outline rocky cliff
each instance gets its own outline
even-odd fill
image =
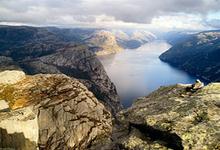
[[[0,109],[0,149],[34,150],[39,149],[45,150],[72,149],[81,150],[90,148],[99,141],[108,137],[112,130],[112,121],[110,112],[106,109],[84,85],[77,80],[63,75],[40,74],[32,76],[28,76],[20,71],[6,71],[0,73],[0,100],[8,104],[8,109]]]
[[[187,38],[173,46],[173,47],[166,52],[161,55],[160,58],[161,60],[169,63],[190,73],[206,80],[209,82],[213,82],[220,81],[220,61],[219,57],[220,53],[220,32],[218,31],[206,31],[208,32],[203,32],[196,34],[191,35]]]
[[[0,26],[0,37],[1,35],[0,44],[0,70],[10,70],[17,69],[22,70],[29,74],[46,73],[62,73],[74,78],[78,79],[86,85],[88,89],[92,91],[99,100],[105,104],[107,108],[113,112],[114,115],[121,107],[115,86],[110,80],[105,71],[102,65],[96,57],[94,53],[90,51],[88,46],[79,44],[76,44],[77,38],[76,40],[77,35],[84,35],[79,40],[86,37],[86,35],[91,34],[92,31],[88,31],[88,32],[75,29],[76,30],[71,30],[54,28],[50,28],[20,27],[16,27]],[[67,31],[71,32],[65,36],[64,35]],[[66,31],[62,34],[59,32]]]
[[[170,149],[177,150],[220,150],[220,144],[220,83],[212,83],[204,87],[202,83],[198,82],[193,85],[189,85],[179,84],[166,87],[162,87],[145,97],[137,99],[130,108],[123,110],[117,114],[113,124],[110,112],[106,109],[84,85],[77,80],[61,74],[54,75],[48,74],[41,74],[32,76],[28,76],[20,71],[5,71],[0,74],[0,136],[0,147],[5,148],[12,148],[26,150],[33,150],[38,147],[41,149],[68,149],[113,150],[143,150],[147,149],[154,150]]]
[[[180,84],[167,87],[162,87],[145,97],[140,98],[135,101],[131,107],[118,113],[118,117],[120,124],[118,128],[113,131],[113,142],[109,149],[143,150],[147,149],[154,150],[172,150],[170,149],[179,150],[220,150],[220,84],[218,83],[213,83],[202,88],[202,86],[197,86],[198,88],[194,89],[196,86]]]

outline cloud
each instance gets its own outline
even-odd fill
[[[220,19],[214,19],[212,20],[206,21],[206,24],[214,28],[219,29],[220,27]]]
[[[96,26],[112,24],[116,25],[128,25],[126,26],[134,25],[141,26],[155,22],[155,18],[158,18],[170,16],[179,16],[179,14],[194,15],[205,18],[207,14],[220,10],[220,0],[154,0],[152,3],[152,0],[0,0],[0,22],[11,22],[31,24],[42,25],[73,25]]]
[[[210,28],[208,24],[204,22],[203,17],[201,15],[197,15],[189,14],[179,13],[179,14],[168,16],[157,17],[153,19],[152,18],[151,26],[155,26],[163,28],[178,29],[182,29],[199,30],[206,30]]]

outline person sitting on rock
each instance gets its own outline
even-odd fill
[[[201,82],[198,78],[194,84],[192,84],[191,91],[193,91],[193,92],[198,90],[204,87],[204,83],[202,82]]]

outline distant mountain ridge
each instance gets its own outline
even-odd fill
[[[152,41],[158,38],[153,34],[153,33],[145,31],[140,30],[136,30],[128,32],[120,30],[112,30],[112,32],[115,36],[117,41],[120,46],[126,49],[135,49],[141,46],[142,45]]]
[[[220,81],[220,31],[216,30],[214,31],[207,31],[191,35],[183,41],[175,45],[170,49],[166,52],[161,55],[160,59],[184,70],[188,72],[206,80],[210,82],[216,81]]]
[[[140,30],[133,30],[127,31],[119,30],[110,30],[98,29],[92,33],[91,34],[89,37],[84,40],[87,45],[89,45],[90,49],[98,55],[104,55],[113,54],[121,51],[124,49],[135,49],[143,45],[156,39],[157,37],[153,34],[149,32]]]
[[[116,37],[109,31],[103,30],[99,30],[95,32],[91,35],[91,36],[86,39],[85,38],[85,42],[90,48],[90,49],[98,55],[106,55],[115,53],[119,52],[123,50],[123,48],[119,46],[116,40]]]
[[[178,44],[179,43],[184,42],[186,40],[188,40],[186,39],[191,37],[189,36],[193,36],[191,35],[198,33],[195,31],[169,31],[171,32],[163,33],[163,35],[161,35],[161,39],[166,40],[169,44],[174,45]]]

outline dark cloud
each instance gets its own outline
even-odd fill
[[[88,23],[88,22],[92,23],[96,22],[99,16],[104,15],[107,17],[115,18],[115,20],[126,22],[141,23],[150,23],[153,18],[161,16],[174,15],[179,13],[192,14],[206,15],[207,13],[216,11],[220,10],[220,0],[152,0],[87,0],[0,0],[0,21],[9,22],[16,22],[38,24],[73,24]]]
[[[216,0],[152,0],[124,0],[113,3],[112,1],[106,0],[96,6],[100,11],[101,9],[100,13],[103,12],[107,14],[107,15],[111,15],[115,17],[117,19],[129,22],[134,22],[143,23],[150,22],[153,17],[155,17],[163,15],[172,15],[176,13],[187,13],[200,14],[204,14],[204,15],[211,11],[216,11],[220,9],[220,1]]]

